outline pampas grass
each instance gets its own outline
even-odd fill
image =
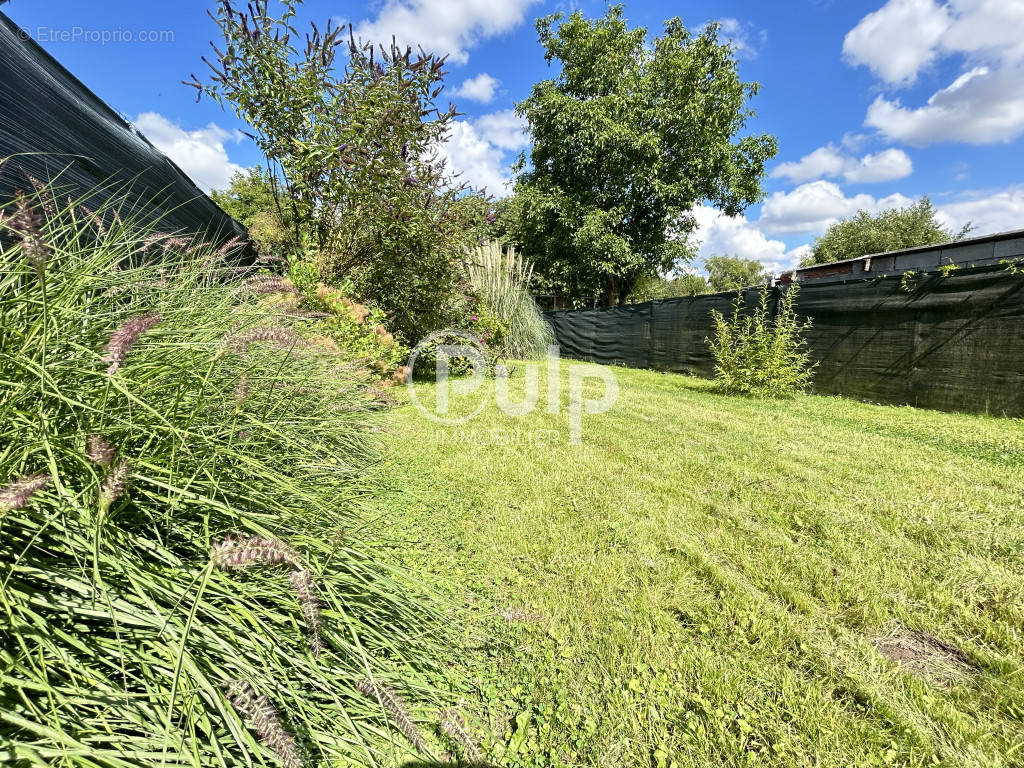
[[[532,267],[512,248],[506,250],[498,243],[492,241],[480,246],[471,256],[469,264],[470,282],[476,295],[483,300],[487,308],[506,327],[501,349],[493,350],[505,358],[528,360],[543,358],[549,345],[554,343],[554,335],[529,292],[529,284],[532,278]]]

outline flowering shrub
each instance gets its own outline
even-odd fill
[[[351,27],[313,26],[304,35],[296,28],[302,0],[282,0],[273,4],[263,0],[247,4],[219,0],[214,16],[223,43],[215,47],[207,83],[192,75],[196,91],[229,108],[247,125],[273,173],[251,177],[249,182],[272,192],[256,195],[265,202],[273,199],[291,255],[309,259],[317,266],[320,279],[335,285],[351,279],[360,298],[373,302],[387,313],[392,326],[410,340],[452,323],[441,311],[459,280],[463,256],[485,228],[490,205],[484,196],[468,192],[437,155],[456,118],[455,107],[439,107],[445,74],[443,58],[393,44],[379,47],[356,39]]]

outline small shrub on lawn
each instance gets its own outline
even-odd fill
[[[727,393],[766,397],[781,397],[806,390],[815,367],[810,360],[802,333],[812,326],[809,320],[801,322],[793,309],[799,288],[793,287],[782,293],[773,318],[769,304],[770,290],[765,288],[759,292],[758,304],[752,313],[745,313],[742,292],[734,299],[732,313],[728,318],[715,309],[713,316],[716,334],[709,342],[716,362],[715,375],[719,387]]]
[[[399,571],[379,564],[346,532],[359,528],[366,499],[361,470],[375,457],[366,436],[371,407],[359,367],[316,347],[321,321],[287,315],[241,296],[282,289],[282,278],[231,279],[219,252],[184,239],[136,230],[112,210],[89,211],[43,189],[6,207],[0,238],[0,624],[0,756],[5,764],[95,767],[374,764],[399,754],[388,741],[400,738],[376,706],[357,691],[357,683],[368,678],[401,692],[411,702],[439,704],[428,683],[435,612]]]
[[[497,363],[497,358],[486,344],[467,332],[453,330],[437,332],[431,335],[419,346],[415,361],[414,373],[418,377],[435,379],[438,372],[437,366],[442,347],[467,348],[476,351],[465,354],[453,354],[454,348],[446,351],[448,376],[463,377],[473,373],[475,360],[484,362],[486,373],[494,373]]]

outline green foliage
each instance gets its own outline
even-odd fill
[[[939,221],[935,209],[928,197],[923,197],[918,201],[903,208],[891,208],[874,215],[862,210],[854,216],[831,225],[825,233],[814,241],[812,253],[803,261],[803,266],[821,264],[912,247],[961,240],[974,228],[969,224],[956,232],[944,228]]]
[[[234,173],[227,190],[212,190],[210,196],[224,211],[247,227],[250,237],[263,256],[283,256],[294,253],[292,246],[296,236],[291,206],[281,205],[280,195],[275,193],[276,178],[266,170],[258,167]]]
[[[378,308],[365,306],[345,296],[341,290],[318,284],[314,290],[304,294],[301,307],[328,315],[323,321],[323,329],[338,350],[350,359],[361,361],[380,374],[394,379],[396,384],[405,381],[404,364],[410,351],[388,332],[385,325],[386,321],[383,311]]]
[[[712,292],[722,292],[735,291],[745,288],[764,284],[770,281],[771,277],[758,260],[746,259],[736,256],[719,255],[708,258],[705,263],[705,267],[708,273],[708,282]]]
[[[921,276],[919,272],[915,270],[907,270],[900,276],[900,289],[907,293],[912,293],[917,289]]]
[[[438,360],[443,347],[473,350],[464,354],[452,354],[452,350],[445,350],[444,355],[447,360],[447,372],[449,376],[456,377],[468,376],[474,372],[475,368],[482,361],[485,367],[485,373],[493,373],[498,359],[486,344],[486,335],[497,329],[486,319],[477,331],[480,335],[474,337],[474,331],[445,330],[433,333],[419,345],[413,373],[418,377],[435,378],[439,375]]]
[[[469,262],[469,279],[474,293],[488,313],[493,315],[500,324],[502,332],[500,340],[493,337],[487,340],[487,345],[501,357],[524,360],[542,358],[546,353],[547,346],[554,343],[554,334],[529,293],[529,287],[533,268],[513,249],[504,250],[499,243],[492,241],[476,249]]]
[[[655,300],[702,295],[710,292],[707,280],[699,274],[686,273],[676,277],[668,278],[657,276],[646,276],[638,279],[629,298],[629,303],[641,303]]]
[[[765,163],[776,154],[775,138],[765,135],[737,138],[752,113],[746,106],[760,86],[739,80],[734,48],[719,41],[716,24],[694,34],[677,18],[667,21],[662,35],[649,41],[646,28],[629,28],[620,5],[612,5],[602,19],[586,20],[580,12],[547,16],[536,23],[547,61],[559,65],[558,78],[540,81],[516,110],[528,123],[533,142],[528,168],[523,158],[515,198],[503,207],[508,221],[500,227],[536,266],[540,279],[578,305],[599,295],[605,304],[626,301],[639,277],[666,273],[693,259],[693,249],[687,238],[696,226],[689,212],[704,200],[733,216],[763,197],[761,184]]]
[[[1015,275],[1024,274],[1024,259],[1002,259],[999,263],[1005,266],[1007,271]]]
[[[324,281],[335,283],[352,278],[362,300],[375,302],[388,314],[393,326],[411,340],[446,323],[443,313],[457,286],[462,258],[486,223],[489,203],[478,195],[467,195],[436,158],[436,149],[450,130],[455,110],[439,111],[435,102],[443,86],[443,59],[393,47],[377,51],[356,41],[348,30],[328,25],[322,33],[314,26],[302,44],[294,24],[302,0],[282,0],[280,15],[272,15],[265,0],[241,10],[222,0],[215,17],[224,43],[212,65],[211,83],[191,83],[202,93],[229,107],[249,125],[284,195],[281,205],[289,210],[288,220],[298,223],[291,251],[314,260]],[[338,58],[347,32],[346,55]]]
[[[801,333],[811,327],[810,319],[800,323],[793,307],[799,288],[793,287],[782,293],[774,314],[769,304],[772,291],[766,288],[759,291],[758,303],[751,314],[744,310],[743,294],[739,292],[733,304],[732,316],[728,317],[714,309],[713,314],[716,332],[715,338],[708,340],[715,358],[716,383],[726,393],[773,398],[804,391],[809,384],[816,364],[812,364]]]
[[[357,765],[387,763],[408,749],[389,743],[389,725],[378,704],[357,692],[355,684],[369,677],[388,682],[413,700],[437,702],[425,676],[437,651],[429,637],[438,614],[402,571],[381,565],[358,541],[369,501],[364,470],[376,457],[366,435],[374,419],[364,377],[347,358],[320,352],[313,342],[321,323],[265,308],[265,278],[240,282],[221,266],[222,254],[204,245],[138,229],[110,208],[94,214],[74,204],[59,210],[45,189],[35,198],[21,198],[0,239],[0,573],[3,600],[0,604],[0,753],[5,764],[113,767],[280,765],[281,749],[297,749],[314,764]],[[233,571],[228,565],[273,551],[289,562],[275,566],[263,560]],[[272,539],[251,548],[232,548],[231,537]],[[17,493],[19,477],[45,482],[31,494]],[[236,682],[267,696],[265,704],[249,701]],[[282,723],[272,729],[266,710],[276,710]]]

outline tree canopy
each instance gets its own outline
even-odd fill
[[[668,273],[693,258],[688,236],[697,226],[689,214],[698,203],[707,202],[733,216],[764,197],[761,185],[765,165],[778,151],[774,137],[765,134],[736,138],[754,113],[746,106],[760,85],[739,79],[734,47],[719,40],[716,24],[693,33],[678,17],[665,22],[663,34],[650,42],[646,28],[629,28],[621,5],[612,5],[604,17],[588,21],[580,12],[542,17],[536,24],[547,61],[559,65],[558,76],[538,83],[516,110],[527,121],[533,142],[528,161],[521,158],[515,196],[504,208],[510,218],[506,233],[536,264],[539,277],[577,303],[599,295],[606,304],[626,301],[639,277]]]
[[[705,262],[705,267],[708,273],[708,282],[712,292],[720,292],[733,291],[746,287],[764,284],[772,277],[758,260],[746,259],[736,256],[718,255],[707,258]]]
[[[352,282],[361,299],[374,302],[387,312],[391,326],[411,340],[450,323],[448,307],[458,300],[464,253],[476,243],[486,223],[489,201],[459,185],[436,152],[450,131],[456,114],[453,106],[441,110],[437,101],[444,86],[444,58],[395,45],[375,47],[357,40],[352,27],[313,26],[303,35],[295,26],[302,0],[282,0],[274,14],[265,0],[245,5],[219,0],[214,18],[223,41],[211,61],[208,83],[192,77],[197,92],[230,109],[251,128],[251,136],[266,158],[275,210],[295,226],[283,230],[288,254],[315,265],[321,279],[332,283]]]
[[[252,239],[261,253],[279,255],[289,252],[296,236],[291,206],[281,202],[275,192],[275,180],[269,172],[259,166],[233,174],[228,189],[211,191],[210,198],[228,214],[246,226]]]
[[[709,288],[707,280],[699,274],[685,273],[673,277],[645,276],[638,278],[628,299],[628,303],[640,303],[655,300],[693,296],[709,293]]]
[[[840,221],[830,226],[823,235],[814,241],[811,254],[802,262],[803,267],[860,257],[866,255],[963,239],[974,227],[970,224],[956,232],[942,226],[933,205],[928,197],[922,197],[919,201],[902,208],[892,208],[873,215],[861,209],[855,216]]]

